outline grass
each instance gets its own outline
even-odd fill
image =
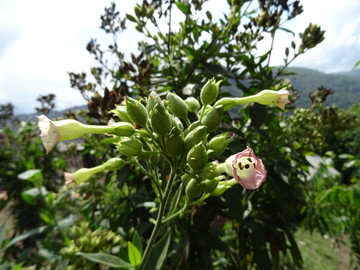
[[[303,258],[304,262],[303,269],[310,270],[346,270],[350,269],[350,244],[347,238],[343,237],[338,243],[335,240],[328,237],[324,237],[316,232],[311,233],[307,231],[299,231],[296,235],[297,242]]]

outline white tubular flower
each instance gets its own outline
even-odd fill
[[[290,103],[288,97],[290,94],[289,90],[282,89],[278,91],[268,90],[263,90],[254,96],[253,95],[253,100],[258,103],[264,105],[274,105],[278,107],[283,110],[285,109],[285,105],[289,103]]]
[[[117,136],[130,136],[136,131],[132,124],[123,122],[115,123],[107,126],[95,125],[89,125],[83,124],[78,121],[71,119],[62,120],[58,121],[53,121],[43,115],[37,117],[39,122],[38,121],[38,125],[41,130],[40,136],[47,153],[49,153],[58,141],[70,140],[79,138],[86,134],[94,133],[113,134]]]

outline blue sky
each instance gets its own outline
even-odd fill
[[[15,104],[15,113],[32,113],[37,105],[36,98],[41,95],[55,92],[56,96],[57,109],[63,109],[68,107],[85,103],[79,92],[70,88],[68,75],[69,71],[79,72],[86,71],[95,63],[84,47],[92,37],[101,42],[107,37],[99,28],[100,20],[104,7],[109,5],[110,1],[106,0],[64,0],[60,1],[38,0],[14,0],[0,2],[0,105],[9,102]],[[360,0],[342,0],[340,5],[339,0],[301,0],[305,12],[285,26],[297,33],[303,31],[310,22],[319,24],[327,32],[325,41],[296,60],[292,65],[312,68],[324,72],[348,71],[360,58]],[[293,37],[285,32],[278,35],[272,60],[272,65],[282,65],[284,47]],[[119,42],[122,51],[129,52],[136,48],[136,32],[129,29]],[[122,1],[119,5],[122,14],[131,13],[136,1]],[[222,13],[221,6],[214,9],[214,4],[221,1],[210,0],[212,10]],[[128,29],[133,25],[128,24]]]

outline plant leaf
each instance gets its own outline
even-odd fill
[[[186,14],[186,15],[191,13],[190,6],[187,5],[183,3],[178,1],[179,2],[175,2],[175,3],[177,7],[182,13]]]
[[[4,248],[4,250],[8,248],[14,244],[23,240],[29,237],[39,234],[43,233],[45,230],[49,228],[49,226],[45,225],[47,226],[44,226],[33,229],[30,230],[25,233],[18,236],[12,239]]]
[[[140,253],[140,255],[142,255],[143,249],[141,237],[139,235],[137,231],[136,230],[133,236],[132,242],[138,250]]]
[[[133,269],[132,265],[125,261],[113,255],[104,253],[84,253],[80,252],[75,255],[81,256],[91,261],[109,266],[109,267],[118,268],[122,268]]]
[[[128,255],[131,265],[133,265],[135,267],[139,265],[141,261],[141,256],[140,252],[136,247],[136,246],[129,241],[128,242]]]
[[[146,270],[160,270],[166,258],[168,249],[170,244],[170,235],[169,231],[165,233],[165,234],[154,246],[150,254],[149,258],[145,267]]]

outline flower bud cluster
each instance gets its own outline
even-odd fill
[[[266,173],[261,160],[256,157],[253,151],[249,148],[227,160],[225,163],[220,164],[215,160],[221,156],[233,139],[229,133],[215,134],[222,121],[224,112],[234,107],[247,102],[255,102],[266,105],[275,105],[283,109],[288,102],[289,91],[283,89],[279,91],[264,90],[255,95],[241,98],[224,98],[218,99],[220,82],[212,78],[202,88],[200,94],[201,103],[193,97],[184,98],[174,93],[170,92],[162,96],[152,91],[149,96],[143,99],[126,98],[124,102],[111,111],[120,120],[105,126],[86,125],[74,120],[51,121],[44,116],[39,117],[39,126],[42,131],[40,136],[48,153],[54,147],[57,141],[75,139],[89,133],[101,133],[113,136],[114,144],[118,152],[119,157],[111,159],[102,165],[93,168],[81,169],[72,174],[66,173],[65,177],[68,183],[74,182],[78,184],[86,181],[95,174],[107,170],[119,170],[126,164],[131,164],[138,167],[147,177],[156,182],[156,189],[165,189],[168,174],[170,170],[160,173],[161,180],[154,176],[154,168],[158,168],[158,163],[162,161],[168,164],[160,168],[172,166],[171,171],[176,171],[177,176],[182,175],[181,179],[176,180],[181,183],[188,202],[192,200],[200,201],[210,196],[218,196],[235,183],[239,183],[246,189],[257,189],[265,180]],[[227,176],[234,177],[227,181]]]
[[[70,244],[66,247],[61,250],[61,254],[65,257],[71,259],[72,264],[71,267],[76,267],[73,269],[82,269],[83,263],[82,258],[76,255],[79,252],[90,253],[105,252],[109,252],[113,247],[117,246],[121,243],[122,239],[120,236],[111,231],[98,229],[93,232],[90,227],[88,222],[83,222],[78,225],[72,226],[70,230],[72,240]]]

